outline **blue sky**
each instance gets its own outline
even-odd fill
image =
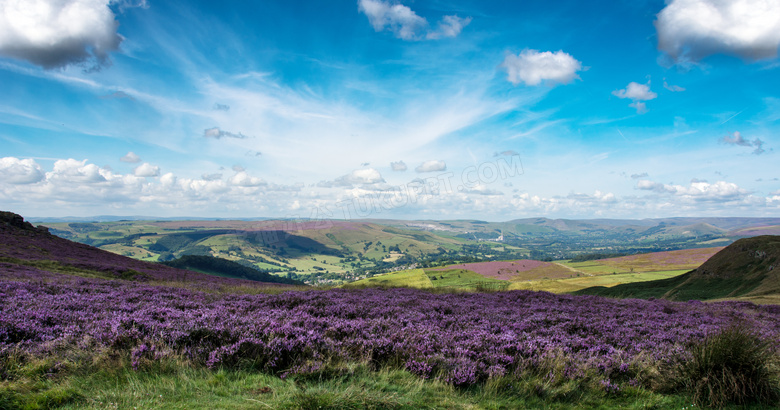
[[[535,216],[578,218],[636,218],[682,216],[777,216],[780,209],[780,169],[776,155],[780,125],[780,1],[723,0],[510,2],[407,0],[161,2],[153,0],[0,0],[0,173],[0,207],[29,216],[149,215],[153,216],[478,219],[501,220]]]

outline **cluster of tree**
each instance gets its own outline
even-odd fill
[[[196,255],[185,255],[177,259],[161,263],[165,265],[181,269],[191,270],[213,275],[264,282],[288,284],[301,285],[304,283],[296,279],[291,272],[285,277],[274,275],[259,269],[248,267],[236,262],[210,256]]]
[[[589,253],[576,255],[569,259],[572,262],[582,262],[586,261],[602,259],[620,257],[628,255],[629,253],[624,252],[620,253]]]

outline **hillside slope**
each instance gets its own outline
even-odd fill
[[[161,263],[165,265],[180,269],[190,270],[216,276],[250,280],[261,282],[277,283],[293,285],[304,285],[304,283],[293,279],[274,275],[245,266],[239,263],[219,258],[209,256],[193,255],[185,255],[178,259]]]
[[[257,282],[245,280],[218,277],[125,257],[87,245],[67,240],[50,234],[46,227],[36,227],[26,221],[19,215],[13,213],[0,211],[0,273],[7,277],[13,277],[13,272],[23,271],[33,269],[43,274],[54,272],[58,274],[64,273],[79,276],[131,280],[145,282],[153,281],[167,283],[180,282],[207,287],[217,285],[240,286],[257,286]],[[263,286],[272,286],[277,284],[262,283]]]
[[[669,279],[633,284],[618,285],[611,288],[595,287],[584,289],[575,293],[614,297],[661,298],[680,301],[696,299],[700,300],[727,299],[737,298],[747,300],[774,302],[780,295],[780,236],[765,235],[738,240],[714,255],[698,268],[680,276]]]

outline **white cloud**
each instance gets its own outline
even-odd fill
[[[436,30],[430,30],[428,21],[403,4],[395,4],[382,0],[358,0],[358,10],[365,14],[376,32],[387,30],[391,31],[396,37],[407,41],[425,39],[433,40],[450,37],[456,37],[471,21],[471,17],[462,18],[455,15],[449,15],[443,16]]]
[[[230,132],[222,130],[218,127],[212,127],[214,128],[205,129],[203,136],[206,138],[211,138],[220,139],[224,137],[230,138],[243,139],[247,138],[246,136],[240,133],[237,134]]]
[[[671,0],[665,8],[658,14],[655,23],[658,36],[658,48],[678,63],[691,63],[713,54],[723,54],[734,55],[749,60],[776,58],[780,42],[780,2],[765,0]]]
[[[113,175],[110,171],[102,169],[94,164],[87,164],[87,159],[80,161],[73,159],[57,160],[54,165],[52,172],[46,173],[46,179],[50,181],[70,183],[96,183],[105,182],[112,179]]]
[[[752,143],[744,138],[739,131],[733,133],[730,137],[729,135],[725,136],[721,139],[721,142],[732,145],[747,146],[749,147],[752,146]]]
[[[411,40],[415,39],[419,36],[419,32],[426,28],[428,24],[426,20],[418,15],[408,7],[401,4],[393,4],[380,0],[358,0],[359,10],[367,16],[374,29],[378,32],[387,29],[393,32],[396,37],[406,40]]]
[[[551,52],[539,52],[538,50],[526,49],[516,56],[509,54],[500,66],[506,70],[508,75],[507,79],[515,85],[522,83],[533,86],[538,85],[545,81],[552,83],[568,84],[579,78],[577,72],[582,70],[582,63],[563,51]]]
[[[448,15],[443,17],[439,23],[436,31],[429,32],[426,37],[428,39],[435,39],[451,37],[455,37],[459,35],[463,28],[471,22],[471,17],[461,18],[455,15]]]
[[[154,177],[159,176],[160,172],[160,167],[152,165],[148,163],[144,163],[134,169],[134,175],[138,177]]]
[[[735,184],[721,181],[713,183],[695,179],[688,185],[663,184],[645,179],[638,180],[635,188],[647,194],[639,196],[619,196],[605,190],[596,190],[591,193],[573,193],[563,196],[538,193],[523,193],[517,188],[511,197],[501,192],[496,184],[479,183],[464,190],[456,189],[458,184],[442,184],[439,176],[416,180],[402,186],[391,186],[384,182],[377,170],[361,168],[341,178],[353,182],[347,189],[322,189],[316,186],[280,185],[265,182],[242,171],[227,180],[192,179],[167,173],[157,178],[140,177],[132,174],[119,175],[86,162],[71,159],[58,161],[51,172],[38,182],[16,184],[0,179],[0,200],[9,209],[23,209],[30,214],[57,216],[74,215],[93,215],[107,211],[119,215],[140,214],[164,216],[181,214],[225,217],[258,214],[266,216],[290,216],[290,210],[298,210],[304,217],[320,212],[319,216],[360,218],[385,216],[417,218],[489,218],[503,220],[522,215],[542,215],[552,217],[662,217],[672,214],[681,215],[730,216],[735,212],[772,216],[780,203],[780,193],[774,192],[764,195],[753,194]],[[34,168],[38,168],[33,160],[0,159],[0,173],[23,161]]]
[[[5,157],[0,159],[0,183],[19,184],[32,184],[43,180],[45,176],[40,166],[32,159],[20,159],[12,157]]]
[[[655,99],[658,95],[654,92],[652,92],[647,84],[641,84],[634,82],[632,82],[624,89],[613,91],[614,95],[620,98],[627,98],[636,101],[645,101]]]
[[[172,173],[167,173],[160,177],[160,181],[162,185],[162,187],[167,189],[172,187],[176,184],[177,180],[177,177]]]
[[[649,111],[648,110],[645,103],[640,101],[636,101],[629,104],[629,107],[635,108],[638,114],[644,114]]]
[[[486,185],[482,184],[477,184],[477,185],[461,191],[468,194],[472,194],[492,196],[504,195],[503,192],[497,190],[489,189]]]
[[[137,163],[141,161],[141,159],[138,155],[131,151],[124,156],[120,158],[121,163],[122,162],[131,163]]]
[[[687,186],[671,184],[664,184],[648,180],[640,180],[637,184],[636,189],[651,191],[661,194],[668,194],[696,201],[728,201],[742,199],[751,193],[741,188],[736,184],[723,181],[718,181],[714,183],[709,183],[705,181],[694,180]]]
[[[646,104],[643,102],[657,98],[657,94],[650,90],[649,84],[641,84],[634,82],[630,82],[625,89],[616,90],[612,92],[612,94],[622,99],[631,99],[632,101],[629,106],[636,109],[638,114],[643,114],[647,112]]]
[[[406,171],[407,169],[407,165],[402,161],[399,161],[395,162],[391,162],[390,164],[393,171]]]
[[[0,3],[0,54],[19,59],[50,69],[93,60],[96,67],[108,63],[109,53],[117,49],[123,38],[116,32],[119,24],[109,6],[111,0],[5,0]]]
[[[424,162],[414,169],[417,173],[429,172],[433,172],[446,171],[446,164],[444,161],[436,160],[430,160]]]
[[[665,79],[663,85],[665,89],[666,89],[673,92],[681,92],[686,90],[686,89],[680,86],[676,85],[671,85],[666,82],[666,80]]]
[[[385,181],[380,172],[372,168],[366,168],[352,171],[348,174],[338,178],[334,181],[334,185],[339,186],[348,186],[360,184],[373,184],[384,183]]]
[[[726,144],[740,146],[751,147],[755,147],[755,150],[753,150],[752,154],[757,155],[764,154],[762,153],[767,152],[763,149],[764,141],[758,138],[752,141],[745,139],[738,130],[730,136],[728,135],[723,137],[720,141]]]
[[[245,187],[255,187],[267,185],[267,183],[260,178],[250,176],[247,172],[242,170],[243,171],[239,171],[234,175],[229,178],[228,181],[231,185]]]

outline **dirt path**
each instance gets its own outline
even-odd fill
[[[594,275],[583,271],[577,270],[573,268],[560,263],[555,262],[551,262],[553,263],[569,270],[576,273],[588,276],[594,276]]]

